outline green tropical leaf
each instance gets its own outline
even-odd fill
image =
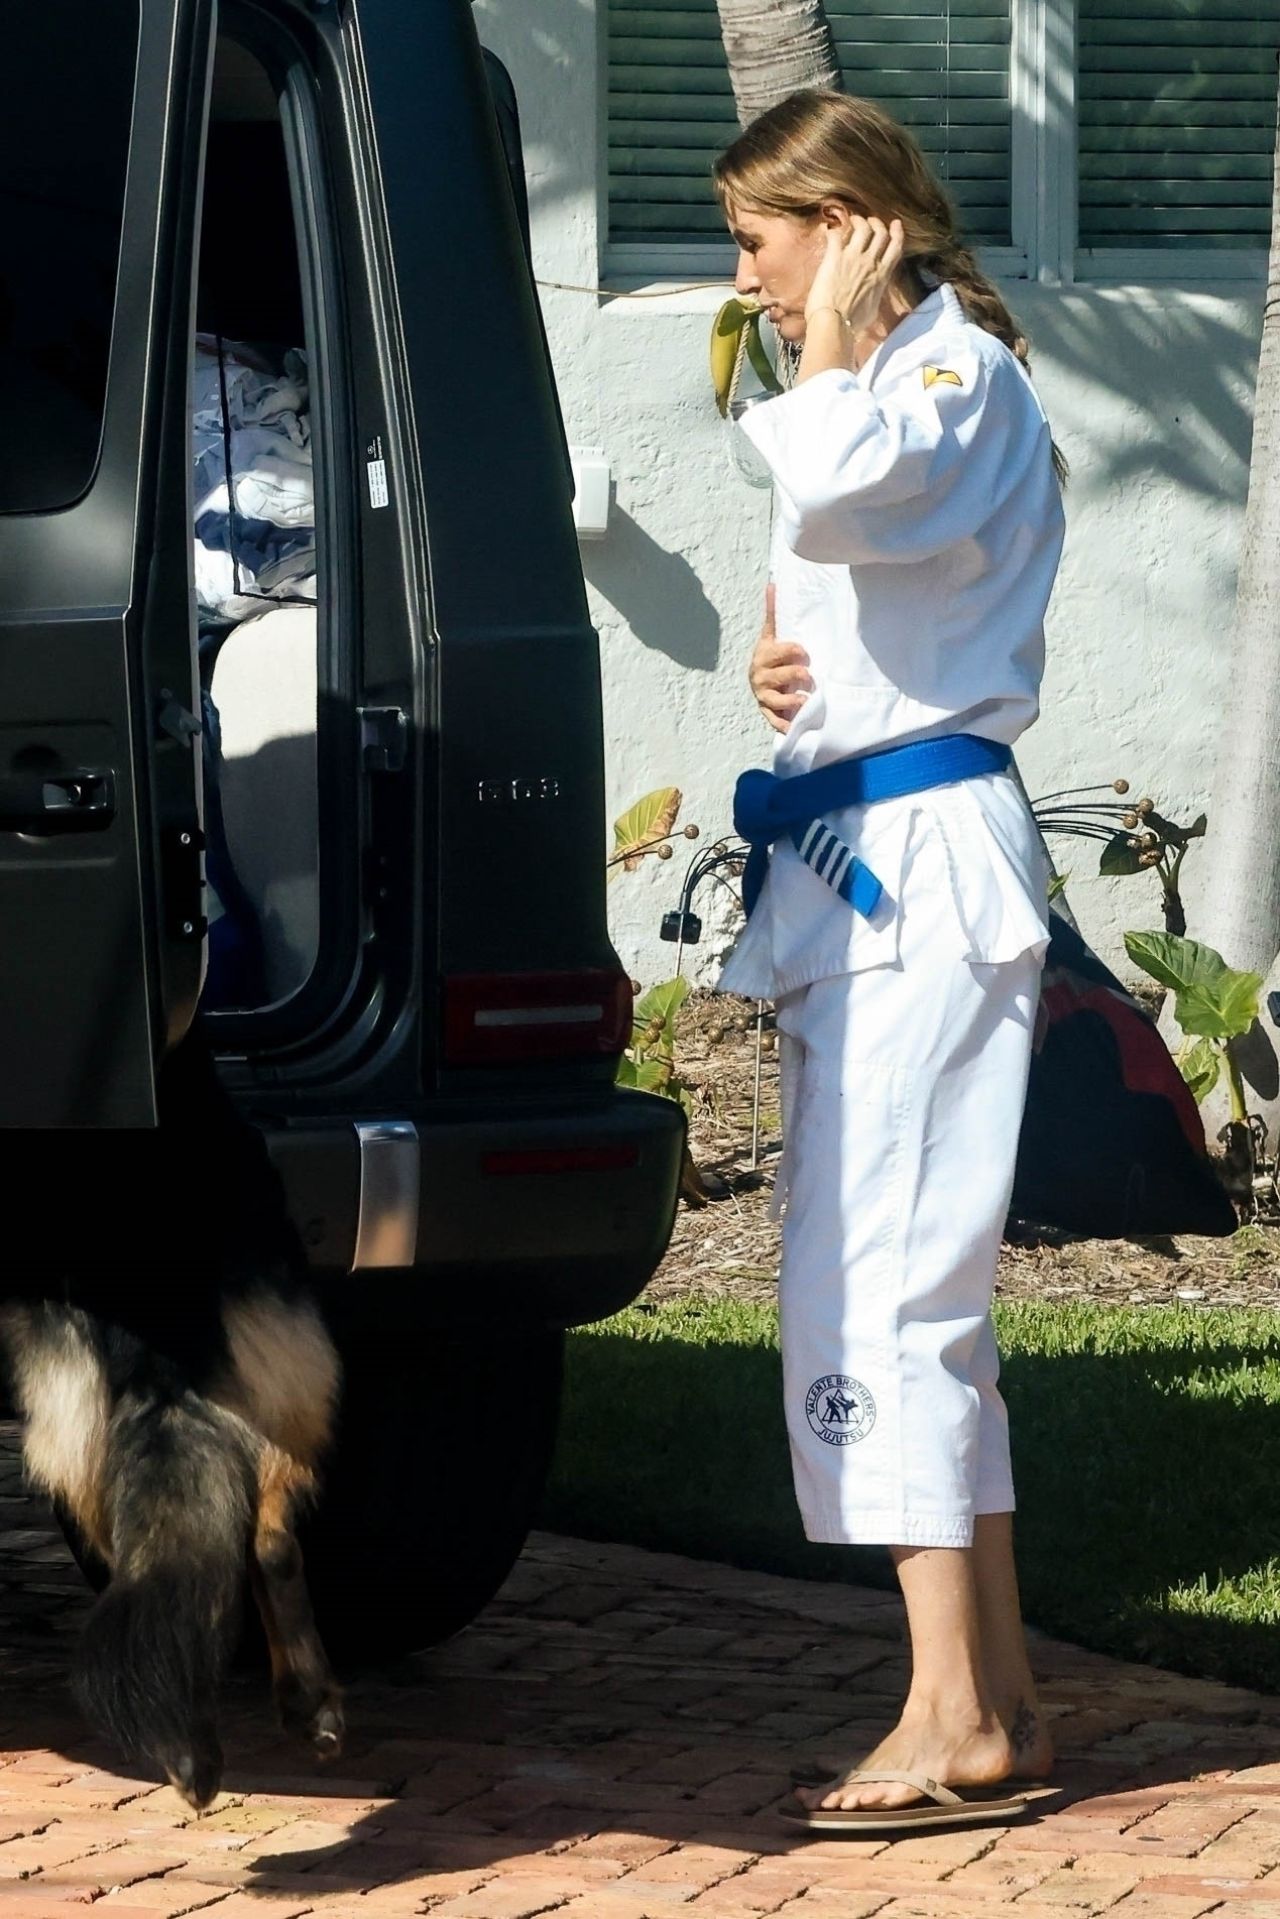
[[[656,1093],[665,1093],[670,1074],[670,1067],[665,1060],[643,1060],[638,1062],[625,1054],[619,1061],[616,1077],[617,1084]]]
[[[633,1017],[635,1026],[642,1031],[659,1018],[665,1026],[671,1026],[676,1013],[687,997],[690,989],[688,981],[682,976],[677,977],[650,988],[634,1006]]]
[[[1123,832],[1112,837],[1103,848],[1099,864],[1099,874],[1105,877],[1126,876],[1138,873],[1141,869],[1138,849],[1131,845],[1132,834]]]
[[[1225,1027],[1224,1038],[1240,1037],[1249,1030],[1258,1018],[1263,976],[1256,972],[1246,972],[1225,968],[1224,973],[1221,1015]],[[1183,1028],[1190,1031],[1195,1029],[1188,1027]]]
[[[1176,1062],[1183,1078],[1197,1103],[1201,1103],[1216,1085],[1221,1073],[1223,1055],[1218,1045],[1208,1038],[1199,1038],[1180,1049]]]
[[[1123,937],[1130,960],[1176,994],[1175,1017],[1184,1034],[1225,1040],[1246,1032],[1257,1017],[1262,975],[1231,969],[1214,949],[1183,937],[1152,932],[1127,932]]]
[[[1070,872],[1059,874],[1055,873],[1051,877],[1049,885],[1047,898],[1050,903],[1064,893],[1071,877]]]
[[[681,791],[674,787],[664,787],[649,793],[615,821],[613,861],[620,861],[626,870],[632,870],[639,865],[646,849],[666,839],[673,829],[682,800]]]

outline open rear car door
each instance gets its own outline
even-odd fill
[[[0,920],[0,1124],[10,1127],[137,1127],[155,1124],[155,1072],[164,1051],[188,1025],[200,988],[203,940],[198,730],[190,572],[190,432],[188,404],[195,243],[212,29],[212,0],[64,0],[5,9],[6,108],[0,120]]]

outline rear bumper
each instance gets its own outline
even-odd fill
[[[455,1104],[428,1117],[263,1128],[321,1292],[337,1311],[391,1326],[412,1320],[485,1321],[495,1314],[569,1326],[599,1318],[632,1301],[659,1264],[668,1244],[675,1213],[685,1135],[684,1115],[675,1102],[615,1086],[599,1097],[556,1106]]]

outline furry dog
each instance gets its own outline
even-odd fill
[[[216,1690],[236,1637],[246,1571],[264,1622],[280,1716],[327,1759],[342,1747],[343,1705],[314,1625],[294,1523],[331,1435],[340,1385],[339,1360],[308,1287],[303,1252],[285,1213],[284,1196],[259,1134],[239,1115],[217,1079],[211,1049],[198,1025],[167,1058],[159,1080],[159,1126],[150,1133],[12,1135],[11,1171],[29,1172],[23,1213],[34,1225],[13,1247],[0,1324],[21,1414],[27,1472],[58,1504],[111,1575],[87,1622],[77,1654],[76,1691],[87,1716],[131,1755],[157,1762],[192,1807],[206,1807],[218,1790],[223,1765],[216,1727]]]

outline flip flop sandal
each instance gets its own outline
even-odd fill
[[[817,1833],[850,1834],[930,1830],[953,1826],[1012,1821],[1028,1812],[1030,1802],[1022,1797],[1007,1797],[1007,1786],[950,1789],[919,1773],[855,1769],[844,1776],[848,1783],[900,1783],[914,1788],[921,1796],[922,1803],[899,1808],[811,1809],[797,1803],[797,1810],[781,1809],[780,1816],[789,1823]]]
[[[800,1761],[791,1766],[789,1776],[793,1788],[815,1788],[851,1775],[857,1769],[846,1762],[820,1756],[808,1761]],[[1048,1785],[1048,1779],[1013,1774],[1001,1783],[1001,1788],[1044,1790]]]

